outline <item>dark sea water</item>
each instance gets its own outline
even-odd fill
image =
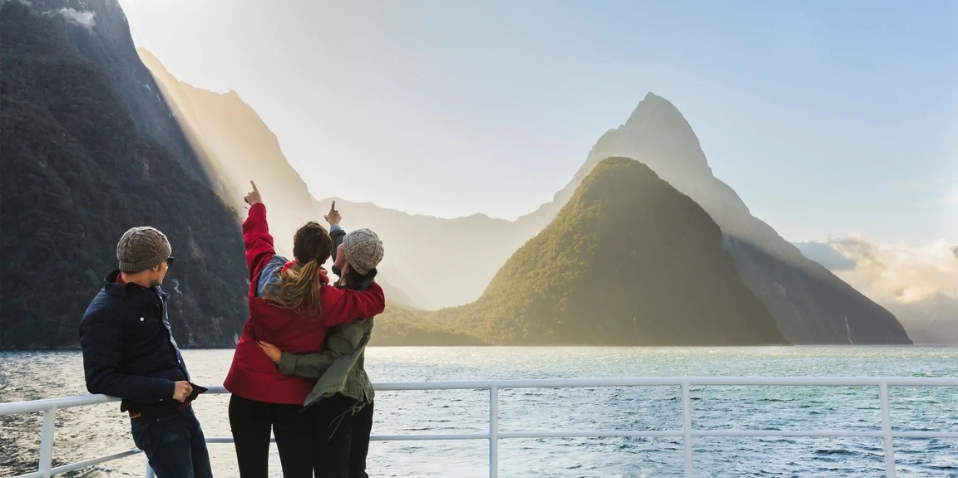
[[[958,349],[923,347],[770,347],[766,348],[370,348],[367,353],[367,368],[375,382],[651,376],[884,376],[954,377],[958,372]],[[693,428],[698,429],[881,430],[877,387],[692,387]],[[681,430],[681,403],[678,387],[637,387],[633,388],[535,389],[501,390],[499,423],[502,431],[587,430]],[[885,476],[881,438],[702,438],[694,439],[695,477],[821,477],[860,477]],[[680,438],[559,439],[503,439],[500,444],[500,477],[628,477],[683,476],[683,444]],[[488,391],[381,392],[377,395],[374,434],[488,432]],[[371,477],[410,477],[415,476],[488,477],[488,441],[372,443],[368,468]],[[5,402],[86,394],[79,352],[0,353],[0,401]],[[57,465],[133,448],[128,420],[114,403],[59,411],[54,456]],[[958,388],[894,388],[890,389],[893,427],[897,430],[958,431]],[[895,439],[898,477],[958,477],[958,439]],[[0,418],[0,477],[36,471],[41,418],[37,415]],[[183,353],[196,383],[219,385],[224,378],[232,356],[232,350],[191,350]],[[229,435],[226,395],[202,396],[194,407],[208,437]],[[145,458],[141,454],[70,475],[88,477],[143,476]],[[232,444],[209,445],[216,476],[237,477]],[[275,450],[271,461],[271,476],[282,476]]]

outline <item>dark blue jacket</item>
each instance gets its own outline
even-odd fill
[[[172,413],[181,404],[173,399],[175,381],[189,381],[189,374],[172,334],[167,313],[167,303],[169,296],[158,287],[145,288],[132,283],[116,284],[119,271],[115,271],[105,278],[105,284],[84,313],[79,329],[88,392],[123,398],[120,410],[156,414]]]

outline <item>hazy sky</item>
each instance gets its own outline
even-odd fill
[[[958,1],[892,2],[866,1],[683,2],[425,1],[356,2],[197,0],[122,0],[136,44],[150,50],[182,81],[217,92],[236,90],[277,135],[287,157],[318,197],[339,196],[411,212],[447,217],[481,213],[511,219],[535,209],[569,181],[601,134],[623,123],[648,90],[671,100],[692,123],[715,174],[739,192],[752,211],[790,240],[815,240],[860,233],[880,242],[919,245],[941,238],[958,243]]]

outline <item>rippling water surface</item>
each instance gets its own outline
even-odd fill
[[[921,347],[772,347],[768,348],[372,348],[367,351],[367,367],[375,382],[404,381],[647,376],[955,376],[958,369],[958,349]],[[881,430],[877,387],[701,387],[691,389],[694,429]],[[637,387],[631,388],[501,390],[500,395],[500,426],[502,431],[583,430],[681,430],[681,404],[678,387]],[[776,438],[695,438],[695,475],[704,477],[797,476],[884,477],[882,439]],[[622,477],[683,476],[682,439],[658,438],[558,439],[510,439],[500,442],[500,477]],[[377,396],[374,434],[484,432],[488,430],[488,391],[381,392]],[[455,477],[488,476],[488,441],[372,443],[368,470],[372,477],[444,476]],[[76,352],[0,353],[0,402],[85,394],[80,353]],[[115,403],[59,411],[54,456],[58,465],[133,448],[128,422]],[[896,430],[958,431],[958,388],[890,388],[893,424]],[[958,477],[958,439],[895,439],[899,477]],[[40,414],[30,416],[0,417],[0,477],[35,471],[39,446]],[[232,350],[190,350],[183,353],[196,383],[221,384],[230,364]],[[202,396],[195,406],[207,436],[229,436],[226,395]],[[144,458],[138,455],[71,475],[84,477],[143,476]],[[209,448],[217,476],[237,476],[232,445],[212,444]],[[271,476],[282,476],[275,450],[271,461]]]

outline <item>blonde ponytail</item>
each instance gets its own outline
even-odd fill
[[[321,266],[329,258],[331,250],[331,239],[329,233],[322,226],[315,222],[309,222],[297,231],[294,237],[294,255],[297,260],[296,264],[288,268],[281,273],[279,286],[274,292],[267,295],[266,299],[284,308],[295,310],[305,317],[319,318],[322,313],[320,293],[324,284],[320,276]]]

